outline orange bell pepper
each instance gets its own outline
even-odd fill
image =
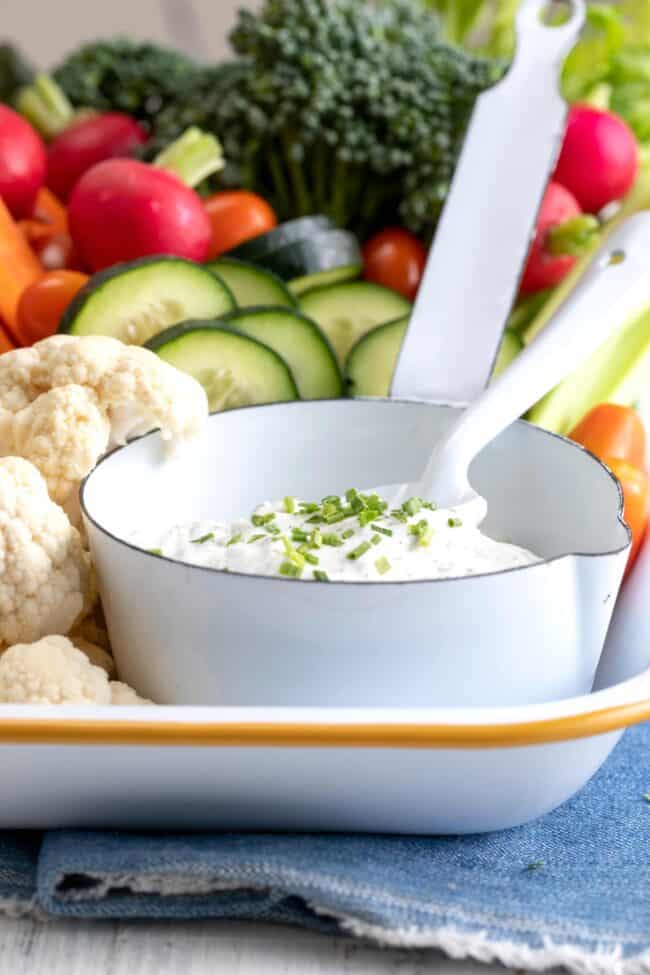
[[[611,457],[622,459],[639,468],[644,468],[646,460],[646,434],[643,423],[637,412],[633,408],[607,403],[603,403],[593,408],[574,429],[570,434],[570,438],[579,443],[600,458]]]

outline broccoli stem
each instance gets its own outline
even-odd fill
[[[291,212],[291,197],[282,158],[276,147],[271,144],[266,149],[265,156],[273,186],[273,191],[276,209],[279,213],[289,215]]]
[[[348,164],[339,157],[337,157],[335,163],[332,183],[333,187],[329,209],[330,215],[334,222],[339,226],[346,226],[346,184],[348,176]]]
[[[299,216],[306,215],[312,212],[311,199],[301,164],[293,156],[292,147],[297,141],[292,133],[285,130],[281,137],[286,163],[296,200],[295,213]]]
[[[40,133],[45,139],[52,139],[70,125],[76,116],[72,105],[59,85],[49,76],[45,74],[39,74],[32,83],[19,91],[16,101],[16,106],[18,110]]]
[[[322,212],[326,204],[326,168],[325,164],[326,148],[322,142],[318,142],[313,146],[312,157],[312,166],[313,194],[316,211]]]
[[[221,145],[215,137],[193,126],[189,128],[177,139],[155,157],[153,165],[172,171],[189,187],[195,187],[206,178],[224,167],[224,160]]]

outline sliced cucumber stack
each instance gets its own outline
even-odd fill
[[[408,323],[408,316],[379,326],[373,329],[356,342],[350,351],[346,361],[344,373],[348,396],[387,397],[389,393],[393,374]]]
[[[311,215],[285,222],[272,230],[244,242],[223,255],[255,263],[264,263],[264,258],[269,254],[293,242],[306,239],[321,230],[334,229],[334,225],[330,219],[323,215]]]
[[[251,263],[232,258],[223,257],[204,265],[224,281],[233,294],[238,306],[242,308],[254,306],[269,305],[295,307],[297,302],[281,279],[272,272]]]
[[[300,297],[301,310],[318,324],[331,343],[342,368],[353,345],[364,335],[379,325],[408,315],[412,304],[398,293],[370,282],[356,281],[311,289]]]
[[[153,257],[115,266],[105,271],[94,275],[75,297],[62,317],[59,331],[77,335],[104,335],[114,337],[128,344],[144,344],[149,338],[173,324],[195,318],[216,318],[236,308],[235,299],[226,284],[201,265],[177,257]]]
[[[336,398],[342,396],[342,379],[334,354],[328,342],[316,324],[299,312],[287,308],[260,307],[236,310],[224,319],[231,327],[265,344],[275,351],[289,366],[302,399]]]
[[[287,364],[269,347],[256,340],[213,321],[189,321],[165,330],[148,341],[146,346],[167,362],[197,379],[206,390],[210,412],[216,412],[243,406],[297,400],[298,390]]]
[[[323,276],[346,280],[359,276],[362,264],[362,257],[358,242],[354,235],[344,230],[328,229],[313,234],[308,238],[289,243],[284,246],[270,252],[258,259],[258,263],[271,270],[284,280],[293,282],[293,289],[304,290],[310,286],[311,280],[314,284],[325,283]]]
[[[325,270],[309,274],[290,280],[287,284],[289,291],[297,298],[305,292],[314,288],[354,280],[360,276],[363,267],[359,262],[348,265],[338,266],[330,270]]]
[[[344,374],[346,389],[349,396],[385,397],[389,395],[390,388],[399,353],[408,325],[408,316],[378,326],[365,335],[353,346],[346,360]],[[522,340],[514,331],[505,330],[493,373],[493,379],[508,366],[523,348]]]

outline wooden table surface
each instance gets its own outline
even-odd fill
[[[490,975],[497,970],[469,962],[455,962],[434,951],[402,951],[378,949],[344,938],[334,938],[276,925],[261,925],[239,922],[156,923],[68,922],[37,923],[26,920],[0,919],[0,973],[8,975],[145,975],[306,975],[444,975]]]

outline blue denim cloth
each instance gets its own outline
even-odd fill
[[[650,724],[630,730],[602,769],[581,794],[551,814],[527,826],[490,835],[463,837],[412,837],[347,835],[199,834],[186,835],[67,831],[47,833],[39,852],[32,837],[6,835],[0,843],[0,893],[28,896],[35,869],[38,905],[49,915],[89,918],[231,918],[286,922],[328,932],[344,930],[390,944],[442,947],[453,954],[500,960],[513,965],[560,964],[585,972],[596,954],[601,971],[650,971],[650,801]]]

